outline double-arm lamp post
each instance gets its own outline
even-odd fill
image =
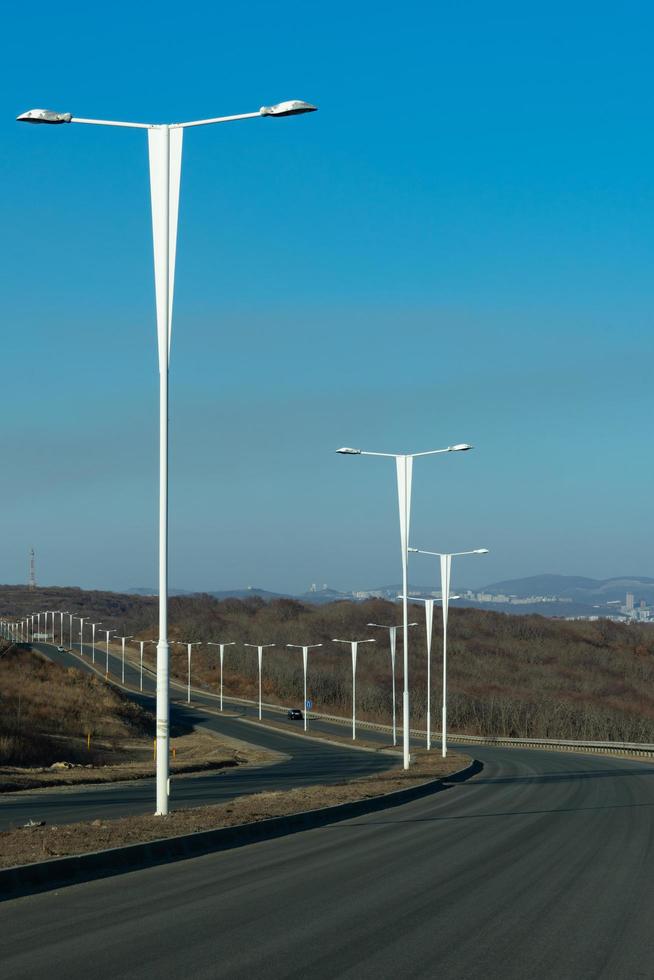
[[[403,455],[364,451],[360,449],[344,447],[336,451],[341,454],[350,455],[380,456],[395,459],[396,463],[399,510],[402,566],[403,628],[403,665],[404,669],[403,686],[403,765],[405,770],[409,768],[410,760],[409,672],[408,649],[408,543],[410,528],[411,497],[413,460],[417,457],[471,450],[471,446],[467,444],[457,444],[442,449]]]
[[[450,595],[451,564],[454,557],[477,554],[485,554],[489,553],[488,549],[477,549],[456,553],[441,553],[426,551],[419,549],[409,548],[410,553],[423,554],[440,557],[443,630],[443,669],[442,692],[442,756],[446,758],[447,750],[447,633],[449,599],[459,597]]]
[[[206,645],[219,646],[220,672],[220,711],[223,712],[223,677],[224,655],[224,649],[228,646],[235,645],[237,641],[234,641],[219,643],[208,641]]]
[[[187,703],[191,704],[191,670],[192,648],[197,645],[201,645],[203,641],[195,641],[191,642],[183,641],[171,641],[179,645],[187,647]]]
[[[352,666],[352,739],[356,740],[356,674],[358,646],[363,643],[375,643],[376,639],[352,640],[346,640],[333,638],[333,642],[338,643],[349,644],[351,648]]]
[[[308,650],[322,647],[322,643],[311,645],[286,644],[288,648],[302,649],[303,665],[303,682],[304,704],[303,712],[304,730],[307,731],[308,698],[307,697],[307,679],[308,657]]]
[[[275,643],[265,644],[258,644],[244,643],[245,647],[257,649],[258,661],[258,716],[259,720],[262,720],[262,658],[264,649],[274,647]]]
[[[375,623],[367,623],[369,627],[381,628],[388,630],[389,636],[391,662],[392,682],[392,723],[393,745],[397,746],[396,709],[396,681],[395,672],[397,635],[398,625],[393,625],[389,626]],[[417,623],[408,623],[409,628],[417,626]]]
[[[80,118],[69,113],[35,108],[18,116],[18,122],[55,125],[75,123],[146,130],[148,134],[153,236],[160,386],[159,446],[160,450],[159,481],[159,639],[157,647],[156,746],[156,815],[168,814],[169,768],[169,655],[167,606],[168,592],[168,385],[174,280],[183,133],[186,128],[257,118],[291,116],[315,111],[316,107],[303,101],[287,101],[271,106],[265,106],[254,112],[164,125]]]

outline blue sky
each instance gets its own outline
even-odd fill
[[[385,451],[416,451],[469,440],[475,452],[415,462],[413,544],[441,551],[487,546],[492,553],[457,569],[455,586],[547,571],[598,576],[652,572],[651,331],[653,246],[652,9],[648,3],[374,3],[124,4],[40,4],[5,12],[0,93],[2,237],[2,437],[0,582],[25,581],[28,549],[34,544],[41,582],[122,589],[156,582],[157,370],[146,134],[90,127],[27,127],[14,123],[17,112],[43,105],[85,116],[160,122],[246,111],[289,97],[318,103],[320,112],[295,119],[266,120],[188,131],[184,146],[171,373],[171,584],[191,590],[254,586],[301,591],[313,580],[348,589],[397,581],[399,550],[394,474],[390,461],[335,456],[331,450],[344,444]],[[411,579],[425,583],[436,570],[420,564]]]

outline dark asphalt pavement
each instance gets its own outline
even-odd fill
[[[214,704],[207,695],[197,694],[193,696],[193,709],[179,703],[171,704],[171,723],[188,721],[198,726],[283,753],[289,758],[285,761],[260,767],[248,766],[171,779],[171,808],[183,808],[221,802],[242,794],[337,782],[385,770],[398,762],[388,756],[307,740],[263,727],[254,727],[233,717],[215,715],[203,710],[203,704]],[[108,819],[129,814],[153,812],[155,796],[154,779],[140,780],[99,786],[62,788],[4,794],[0,795],[0,830],[22,825],[30,819],[56,824],[100,818]],[[64,665],[89,670],[91,647],[84,647],[87,663],[44,644],[34,644],[52,659]],[[154,710],[154,701],[150,693],[154,690],[153,678],[145,674],[142,703]],[[125,681],[138,687],[138,671],[126,664]],[[110,669],[114,677],[120,677],[120,658],[110,655]],[[253,709],[238,708],[246,715],[254,716]],[[299,724],[288,722],[291,729]],[[280,715],[270,715],[280,721]],[[321,725],[327,731],[331,726]]]
[[[116,978],[298,978],[444,978],[448,980],[629,980],[654,977],[654,890],[651,883],[654,864],[654,768],[650,764],[587,756],[483,747],[474,751],[486,764],[480,775],[435,795],[398,808],[281,839],[8,902],[0,906],[0,955],[4,980],[60,977],[69,980]]]

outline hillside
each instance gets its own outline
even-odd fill
[[[452,726],[464,732],[542,737],[591,738],[654,742],[654,627],[614,623],[608,620],[568,622],[532,615],[516,616],[471,608],[450,609],[449,649],[450,715]],[[287,650],[286,643],[324,643],[322,648],[309,654],[309,691],[317,709],[347,714],[351,709],[351,669],[349,649],[332,643],[332,638],[376,638],[377,642],[360,648],[357,684],[359,716],[387,722],[390,716],[390,661],[386,631],[369,629],[367,622],[398,623],[401,611],[395,604],[379,599],[359,603],[342,601],[317,606],[283,598],[266,603],[259,598],[217,600],[207,596],[183,596],[170,599],[171,638],[187,641],[237,642],[225,656],[225,693],[253,697],[256,693],[256,652],[242,647],[243,642],[277,644],[264,654],[264,697],[288,705],[301,705],[302,677],[300,652]],[[39,608],[73,608],[124,632],[150,638],[156,636],[157,607],[154,598],[75,590],[56,590],[34,591],[0,588],[2,617]],[[413,721],[424,720],[426,675],[425,636],[422,624],[411,632],[410,667]],[[194,679],[216,689],[218,681],[218,649],[204,645],[193,651]],[[440,698],[440,612],[435,610],[433,651],[433,718]],[[181,646],[171,646],[172,669],[181,679],[186,677],[186,650]],[[410,616],[423,624],[424,608],[415,606]],[[401,642],[398,651],[398,704],[400,699]],[[145,647],[152,661],[154,648]],[[10,609],[15,601],[22,609]]]

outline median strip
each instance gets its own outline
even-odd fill
[[[20,828],[0,834],[0,851],[3,868],[0,872],[0,900],[9,898],[239,846],[329,824],[404,803],[443,789],[448,782],[469,777],[482,766],[455,752],[445,760],[425,752],[417,754],[416,765],[408,773],[396,768],[374,776],[328,786],[314,786],[281,792],[269,792],[236,798],[223,804],[172,812],[167,817],[139,816],[50,827],[44,826]]]

